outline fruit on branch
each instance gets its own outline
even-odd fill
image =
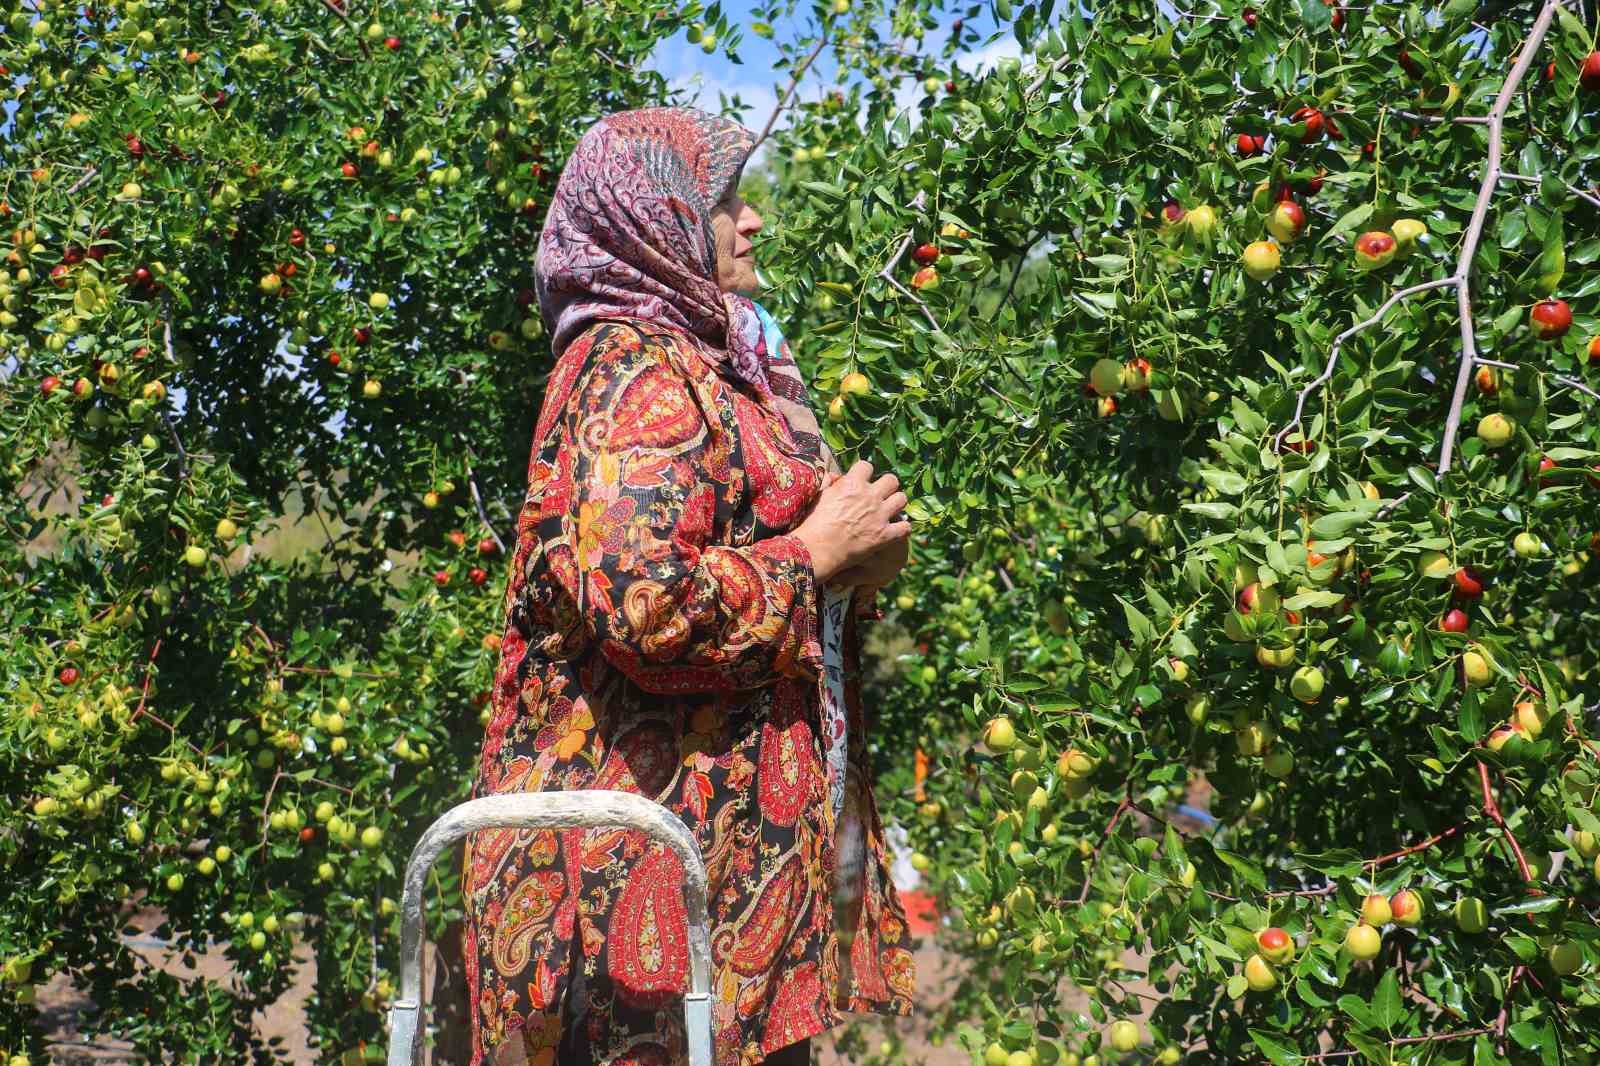
[[[1120,1019],[1112,1024],[1109,1031],[1111,1045],[1118,1051],[1124,1054],[1129,1053],[1139,1046],[1141,1039],[1141,1033],[1137,1024],[1130,1020]]]
[[[1270,749],[1276,739],[1276,732],[1270,724],[1259,722],[1249,722],[1237,727],[1234,732],[1236,748],[1240,755],[1246,757],[1254,757],[1262,754]]]
[[[207,556],[203,548],[196,545],[190,545],[185,549],[183,557],[186,564],[192,568],[201,568],[206,564]]]
[[[1388,265],[1396,257],[1397,243],[1395,237],[1387,231],[1368,231],[1359,236],[1354,244],[1355,261],[1358,268],[1364,270],[1378,269]]]
[[[1275,613],[1279,608],[1280,601],[1276,590],[1251,581],[1239,592],[1236,601],[1237,608],[1241,614],[1248,616],[1262,615]]]
[[[1255,939],[1259,953],[1267,962],[1279,965],[1287,963],[1293,959],[1295,952],[1295,943],[1283,928],[1272,926],[1257,932]]]
[[[1287,779],[1294,769],[1294,758],[1291,752],[1283,748],[1276,748],[1263,758],[1263,769],[1266,774],[1274,779],[1281,780]]]
[[[1374,959],[1380,952],[1382,945],[1382,937],[1378,930],[1367,924],[1357,923],[1348,930],[1343,943],[1344,950],[1353,958],[1359,961]]]
[[[1560,976],[1569,976],[1575,973],[1582,967],[1584,960],[1582,949],[1577,943],[1558,941],[1550,946],[1546,953],[1546,957],[1553,971]]]
[[[1403,256],[1411,253],[1419,240],[1426,238],[1428,234],[1427,226],[1419,220],[1411,218],[1402,218],[1395,221],[1390,230],[1396,242],[1398,254]]]
[[[1396,59],[1398,63],[1406,74],[1413,79],[1421,77],[1423,72],[1421,67],[1410,54],[1408,49],[1403,45],[1398,48]]]
[[[1441,620],[1440,625],[1441,631],[1448,633],[1466,633],[1469,627],[1469,619],[1465,612],[1457,608],[1447,611]]]
[[[844,376],[840,383],[840,392],[847,395],[858,396],[864,396],[870,394],[871,386],[869,379],[862,372],[853,372]]]
[[[1304,123],[1305,128],[1300,140],[1300,144],[1309,144],[1321,138],[1324,132],[1325,119],[1320,110],[1310,107],[1301,107],[1292,114],[1291,121],[1297,124]]]
[[[1266,227],[1271,235],[1279,241],[1286,244],[1291,243],[1303,233],[1307,219],[1304,209],[1297,203],[1291,200],[1281,200],[1273,208],[1267,219]]]
[[[1530,311],[1530,328],[1536,337],[1545,340],[1557,340],[1568,332],[1572,324],[1572,315],[1570,307],[1565,300],[1550,299],[1535,303]]]
[[[1457,596],[1462,599],[1469,600],[1475,600],[1481,597],[1483,593],[1483,584],[1481,576],[1470,567],[1462,567],[1457,570],[1453,576],[1454,589]]]
[[[1252,7],[1247,7],[1242,10],[1241,16],[1246,26],[1252,29],[1256,27],[1258,15],[1256,10]]]
[[[1260,954],[1253,954],[1247,959],[1244,969],[1244,974],[1248,988],[1252,991],[1263,992],[1273,989],[1278,983],[1276,971]]]
[[[932,291],[938,287],[940,275],[936,267],[932,266],[925,266],[915,272],[911,280],[911,285],[914,289]]]
[[[984,739],[985,745],[993,751],[1005,751],[1010,749],[1016,744],[1016,733],[1013,725],[1008,716],[999,716],[990,720],[985,730]]]
[[[1238,154],[1242,157],[1251,157],[1259,154],[1263,151],[1266,139],[1264,135],[1254,135],[1246,133],[1242,133],[1237,136],[1236,147]]]
[[[1392,917],[1392,912],[1388,898],[1381,894],[1373,893],[1365,897],[1361,909],[1361,920],[1368,925],[1375,927],[1381,926],[1391,921]]]
[[[1277,245],[1271,241],[1259,240],[1247,245],[1242,254],[1242,264],[1247,275],[1257,281],[1264,281],[1272,277],[1279,269],[1281,262],[1281,253]]]
[[[1591,51],[1584,59],[1580,67],[1579,76],[1579,83],[1585,89],[1591,91],[1600,91],[1600,51]]]
[[[1505,415],[1495,412],[1487,415],[1480,419],[1476,431],[1477,436],[1489,449],[1498,448],[1509,442],[1516,433],[1516,423]]]
[[[1487,927],[1487,912],[1482,900],[1475,897],[1464,897],[1455,904],[1453,915],[1458,929],[1464,933],[1475,934],[1484,932]]]
[[[1137,357],[1124,365],[1121,383],[1131,392],[1138,393],[1146,392],[1150,389],[1152,367],[1149,361],[1141,357]]]
[[[1079,749],[1069,748],[1058,757],[1057,766],[1057,774],[1064,779],[1083,779],[1091,775],[1098,765],[1097,761]]]
[[[1163,229],[1171,230],[1183,224],[1187,212],[1177,200],[1167,200],[1163,205],[1161,212],[1161,224]]]
[[[1322,671],[1315,666],[1305,666],[1296,671],[1291,680],[1290,687],[1291,693],[1296,700],[1305,704],[1315,704],[1319,699],[1324,689],[1325,681]]]
[[[1513,707],[1512,726],[1524,739],[1531,741],[1536,739],[1541,735],[1549,717],[1540,706],[1530,701],[1520,701]]]
[[[1401,927],[1414,927],[1422,921],[1421,899],[1413,890],[1402,889],[1390,897],[1389,904],[1393,922]]]
[[[1214,234],[1218,222],[1215,210],[1208,204],[1201,204],[1188,211],[1185,217],[1185,221],[1188,231],[1198,240],[1204,242],[1209,241]]]
[[[1295,649],[1291,646],[1275,647],[1262,643],[1257,646],[1256,657],[1259,665],[1266,669],[1274,670],[1285,669],[1293,664],[1295,660]]]
[[[1591,365],[1600,365],[1600,335],[1593,336],[1587,346],[1587,352],[1588,360]]]
[[[1491,676],[1491,672],[1489,660],[1484,652],[1475,645],[1475,649],[1464,652],[1461,660],[1464,680],[1471,687],[1481,687],[1488,684]]]
[[[1106,397],[1118,395],[1122,387],[1123,366],[1113,359],[1101,358],[1092,366],[1089,377],[1090,386],[1096,394]]]
[[[928,266],[936,262],[941,253],[939,247],[932,243],[924,243],[916,247],[912,254],[914,261],[921,266]]]
[[[1513,550],[1519,557],[1527,559],[1538,557],[1543,553],[1543,545],[1541,540],[1535,535],[1527,531],[1521,531],[1513,538]]]

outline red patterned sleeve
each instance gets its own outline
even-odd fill
[[[731,472],[726,437],[714,436],[686,378],[657,341],[620,328],[597,340],[556,427],[555,471],[542,500],[540,535],[550,567],[607,659],[644,690],[658,694],[689,694],[756,689],[789,678],[816,680],[821,667],[817,584],[809,551],[797,537],[780,534],[741,548],[710,543],[718,497],[728,494]]]

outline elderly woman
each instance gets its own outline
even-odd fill
[[[641,794],[675,812],[691,830],[708,864],[715,1056],[721,1066],[809,1062],[809,1038],[837,1024],[845,1011],[909,1014],[914,977],[904,916],[889,882],[880,821],[867,779],[856,622],[881,617],[874,598],[907,562],[910,531],[896,479],[859,462],[843,475],[821,436],[802,380],[776,322],[747,295],[759,289],[749,239],[763,224],[736,189],[754,139],[741,125],[695,110],[660,108],[613,114],[584,134],[561,177],[537,250],[536,289],[556,357],[537,424],[506,605],[506,625],[475,793],[612,788]],[[469,838],[465,861],[466,956],[472,1000],[474,1064],[678,1064],[687,1054],[681,1007],[688,966],[677,857],[632,830],[488,831]]]

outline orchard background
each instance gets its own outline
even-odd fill
[[[1553,3],[1139,3],[762,3],[740,11],[637,0],[412,4],[285,0],[246,5],[8,2],[0,42],[12,115],[1,142],[4,553],[0,810],[0,1046],[15,1065],[46,1060],[35,989],[64,974],[98,1005],[82,1024],[160,1062],[273,1061],[251,1018],[290,986],[297,941],[317,962],[305,1023],[322,1062],[377,1057],[395,973],[397,866],[424,825],[467,793],[500,626],[505,559],[548,358],[528,266],[559,163],[595,116],[676,96],[647,60],[665,40],[732,57],[761,36],[779,50],[778,110],[741,116],[769,136],[747,192],[770,219],[759,253],[776,307],[825,404],[833,443],[901,476],[918,526],[913,559],[873,645],[880,798],[938,897],[961,978],[922,1027],[989,1066],[1155,1062],[1591,1063],[1600,1051],[1596,869],[1600,623],[1600,75],[1594,7]],[[177,949],[222,948],[231,978],[182,984],[137,962],[119,936],[132,907],[157,908]],[[453,863],[439,864],[429,918],[447,945],[460,909]],[[855,1062],[903,1061],[902,1036],[843,1038]],[[1019,55],[978,71],[957,58],[999,43]]]

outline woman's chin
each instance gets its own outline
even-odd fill
[[[755,269],[751,268],[743,269],[722,285],[725,292],[751,297],[758,295],[764,290],[765,284]]]

